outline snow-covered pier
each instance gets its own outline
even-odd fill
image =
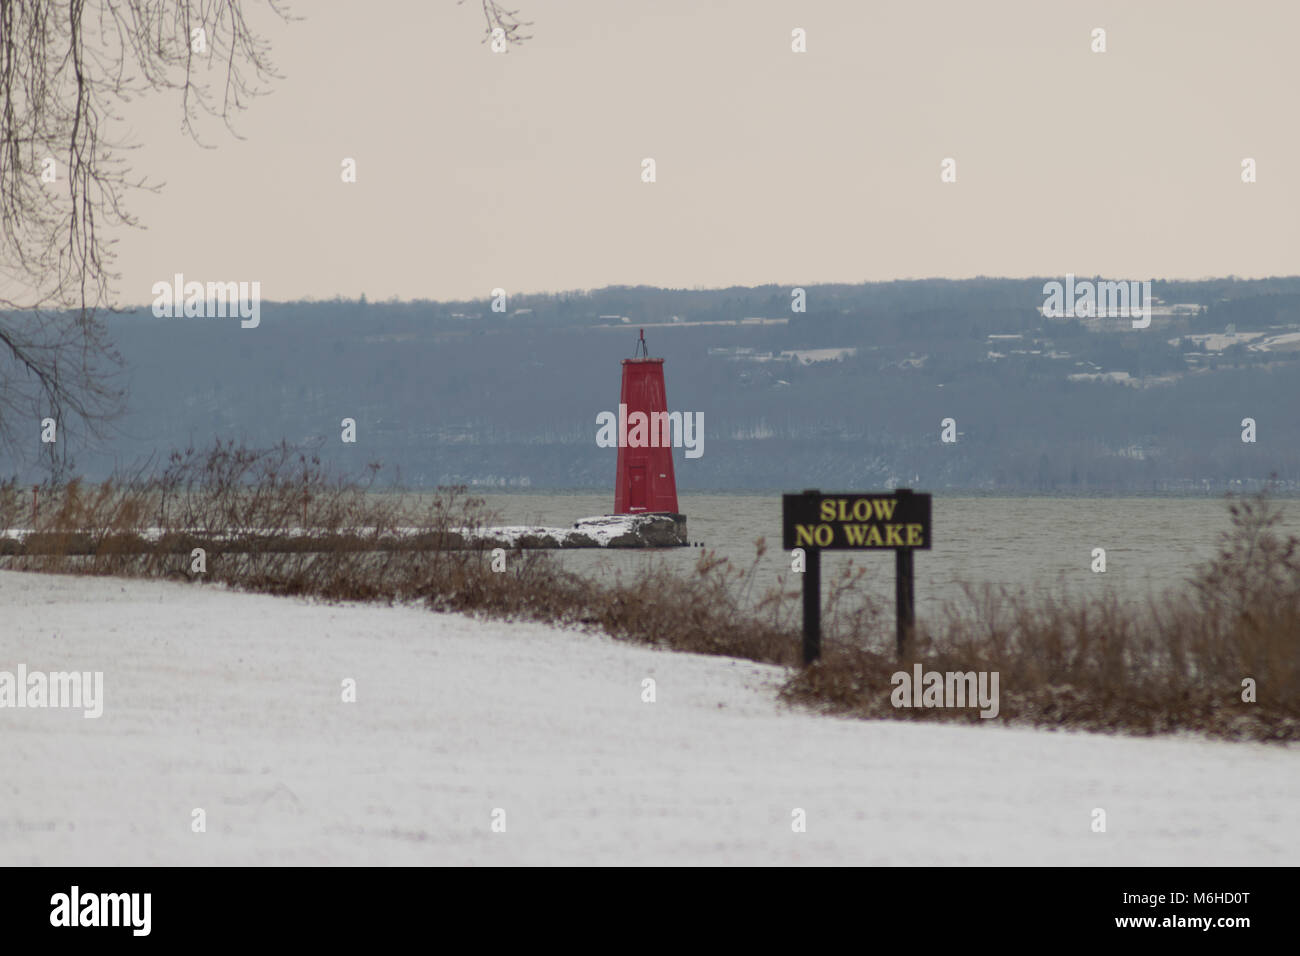
[[[643,548],[687,546],[686,517],[680,514],[655,513],[600,516],[580,519],[570,528],[523,526],[436,529],[402,528],[385,530],[372,528],[336,529],[290,528],[279,531],[244,529],[227,532],[152,528],[135,531],[94,532],[90,531],[44,532],[16,529],[0,533],[0,556],[47,554],[86,556],[106,553],[139,554],[162,552],[187,553],[196,547],[219,553],[284,553],[338,551],[405,551],[489,549],[500,547],[510,549]]]

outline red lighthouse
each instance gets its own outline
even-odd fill
[[[678,506],[672,457],[672,429],[667,407],[663,366],[664,358],[649,358],[642,329],[636,357],[622,360],[622,380],[618,421],[619,434],[615,496],[615,514],[653,513],[678,513]]]

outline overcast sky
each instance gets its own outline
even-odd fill
[[[130,106],[131,167],[166,183],[161,195],[133,195],[130,206],[148,228],[120,235],[118,301],[147,304],[159,279],[259,280],[264,300],[350,297],[453,298],[637,284],[692,287],[948,276],[1101,274],[1109,278],[1255,276],[1300,273],[1300,130],[1296,107],[1300,2],[1068,2],[870,2],[850,0],[514,0],[535,36],[503,56],[489,52],[478,0],[314,0],[295,7],[302,20],[285,25],[263,20],[283,79],[236,120],[241,141],[209,123],[205,151],[179,133],[179,99],[161,94]],[[356,158],[358,183],[340,181],[343,158]],[[1258,183],[1241,183],[1241,160],[1257,161]],[[807,53],[791,52],[791,30],[807,30]],[[1105,28],[1107,53],[1090,51],[1095,27]],[[955,158],[957,182],[942,183],[939,166]],[[656,160],[656,183],[640,181],[645,157]]]

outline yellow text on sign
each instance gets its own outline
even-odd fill
[[[871,499],[865,498],[852,499],[842,498],[831,498],[823,500],[820,505],[822,522],[834,521],[842,523],[851,521],[862,522],[869,522],[873,520],[880,521],[887,521],[891,519],[897,506],[897,499],[891,497]]]
[[[796,525],[796,547],[806,546],[827,547],[832,543],[834,536],[833,528],[828,524],[820,524],[815,526],[805,525]]]
[[[856,547],[919,547],[923,545],[923,525],[918,523],[880,525],[872,524],[843,524],[844,535],[848,545]],[[834,540],[834,529],[831,524],[824,523],[815,525],[795,525],[796,547],[829,547]]]

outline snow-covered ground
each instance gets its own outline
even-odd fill
[[[929,864],[1300,864],[1300,750],[1186,739],[1138,739],[1017,729],[835,719],[782,708],[774,699],[783,671],[747,662],[656,651],[541,625],[490,623],[408,607],[332,606],[170,582],[64,577],[0,572],[0,671],[104,671],[104,715],[87,720],[80,710],[0,709],[0,864]],[[1107,833],[1090,830],[1094,807],[1107,811]],[[657,702],[642,702],[644,678],[656,681]],[[356,680],[356,703],[342,702],[342,682]],[[195,807],[206,813],[206,833],[190,829]],[[807,831],[792,832],[794,809],[806,811]],[[497,807],[505,811],[505,833],[490,827]]]

